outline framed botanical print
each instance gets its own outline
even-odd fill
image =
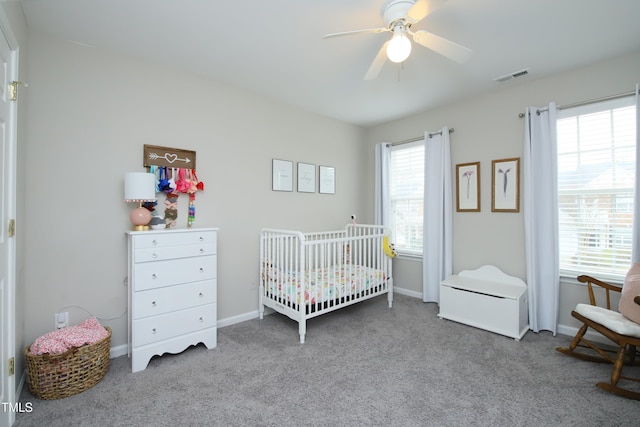
[[[519,212],[519,168],[520,158],[507,158],[509,159],[492,160],[492,212]]]
[[[457,189],[456,208],[456,212],[480,212],[480,162],[475,162],[456,165],[456,185]]]

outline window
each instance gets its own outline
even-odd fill
[[[423,247],[423,212],[424,180],[424,141],[420,141],[394,146],[391,151],[390,172],[391,225],[392,234],[396,249],[399,253],[407,255],[421,255]]]
[[[624,98],[564,109],[559,112],[557,124],[560,269],[562,276],[575,276],[579,274],[589,274],[602,278],[622,281],[631,264],[633,198],[636,167],[635,161],[636,139],[636,108],[633,96]]]

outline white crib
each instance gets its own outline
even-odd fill
[[[382,294],[388,294],[388,305],[392,308],[393,292],[392,261],[383,251],[384,238],[388,233],[384,226],[348,224],[344,230],[308,233],[286,230],[262,229],[260,240],[260,267],[259,316],[263,318],[265,307],[269,307],[279,313],[286,315],[299,323],[300,343],[304,343],[306,331],[306,320]]]

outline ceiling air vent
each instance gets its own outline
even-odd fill
[[[497,83],[503,83],[513,79],[516,78],[525,76],[529,74],[529,68],[521,70],[493,79]]]

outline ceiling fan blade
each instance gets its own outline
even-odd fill
[[[422,20],[431,13],[435,10],[443,5],[448,0],[418,0],[410,9],[405,18],[405,21],[409,24],[414,24]]]
[[[472,51],[470,49],[429,32],[421,30],[413,33],[413,38],[415,42],[444,56],[458,63],[463,63],[467,61],[471,55]]]
[[[383,44],[381,48],[378,52],[374,60],[370,66],[363,80],[373,80],[377,77],[386,61],[387,57],[386,51],[389,41],[388,41]]]
[[[387,28],[384,28],[380,27],[382,28],[363,29],[343,32],[333,33],[327,34],[322,37],[322,39],[342,36],[355,34],[362,33],[378,33],[391,31]]]

